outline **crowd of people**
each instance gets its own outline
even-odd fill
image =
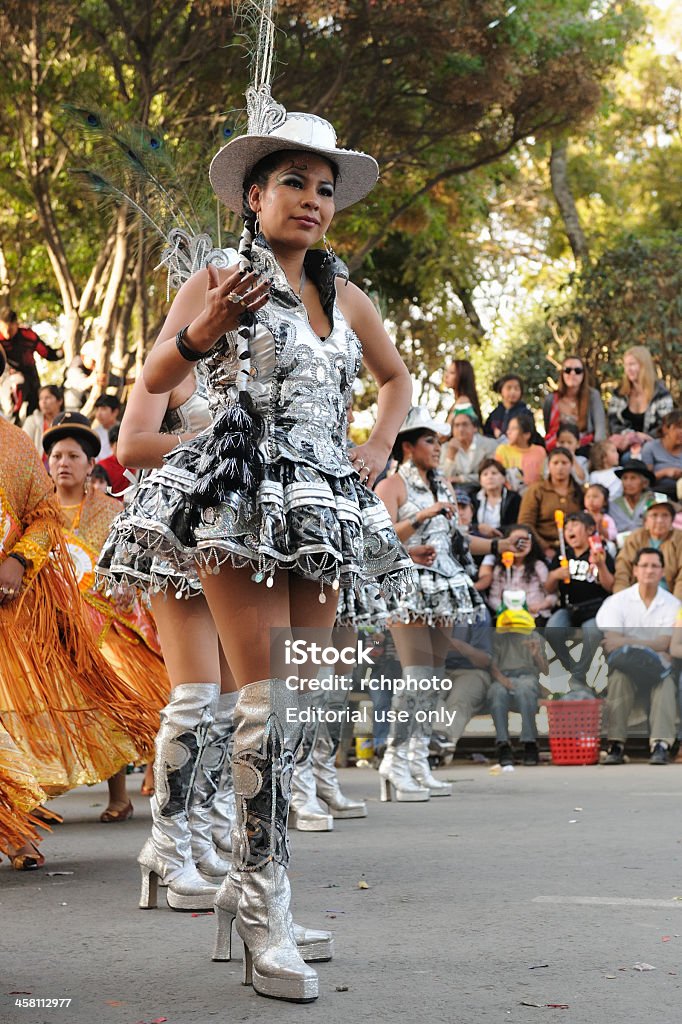
[[[306,1002],[319,994],[314,962],[332,958],[332,935],[295,924],[290,909],[288,828],[329,832],[337,819],[366,817],[367,805],[343,795],[335,767],[349,693],[314,657],[314,649],[335,648],[349,675],[363,664],[362,635],[390,637],[396,668],[386,713],[375,729],[381,800],[420,802],[451,795],[452,786],[432,771],[429,749],[437,722],[456,745],[474,714],[492,715],[500,765],[515,764],[508,713],[520,713],[523,764],[538,765],[537,704],[554,657],[566,672],[568,698],[592,700],[594,661],[601,649],[608,665],[606,764],[623,764],[629,723],[640,706],[648,714],[652,765],[668,764],[676,749],[682,628],[682,536],[675,504],[682,481],[682,421],[646,347],[625,353],[623,379],[606,408],[581,359],[569,355],[541,411],[542,434],[517,374],[506,374],[495,386],[501,401],[484,422],[470,362],[450,361],[443,376],[455,399],[447,419],[410,405],[412,382],[374,307],[322,241],[336,210],[364,198],[377,179],[377,164],[365,154],[340,149],[328,122],[276,106],[257,130],[229,142],[213,161],[210,179],[221,202],[245,221],[238,252],[197,272],[181,286],[120,421],[120,400],[105,393],[95,403],[93,421],[64,404],[61,388],[39,385],[34,355],[59,359],[7,309],[0,311],[0,370],[10,366],[10,419],[0,418],[0,627],[0,847],[18,870],[41,867],[38,824],[55,817],[44,801],[79,784],[109,780],[109,804],[101,821],[119,823],[133,814],[124,766],[154,762],[143,783],[151,798],[152,831],[140,853],[141,907],[155,907],[160,883],[173,910],[217,908],[216,960],[230,959],[233,921],[245,945],[244,980],[265,996]],[[353,383],[362,359],[378,383],[377,421],[364,444],[349,443]],[[303,643],[293,676],[289,653]]]

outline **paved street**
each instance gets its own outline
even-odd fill
[[[517,768],[513,774],[491,774],[488,767],[459,762],[439,774],[454,781],[455,796],[422,804],[379,804],[377,774],[350,768],[340,773],[348,794],[368,797],[370,814],[367,820],[339,822],[333,834],[293,834],[292,880],[297,918],[310,926],[334,928],[337,952],[333,963],[319,965],[321,997],[307,1007],[265,1000],[240,984],[241,963],[215,964],[210,961],[214,927],[213,916],[138,910],[137,853],[149,830],[148,802],[137,794],[135,819],[119,826],[99,824],[96,819],[105,803],[105,786],[79,790],[54,802],[66,820],[43,845],[49,862],[41,873],[21,874],[0,866],[0,1021],[4,1024],[145,1024],[162,1019],[171,1024],[212,1024],[216,1022],[292,1022],[429,1021],[438,1024],[538,1024],[559,1021],[569,1024],[674,1024],[682,1011],[682,765],[657,768],[641,763],[612,768]],[[71,998],[69,1008],[37,1010],[13,1005],[20,998]],[[633,970],[637,963],[653,964],[653,971]],[[131,790],[138,791],[141,775],[133,775]]]

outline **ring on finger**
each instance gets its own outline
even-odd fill
[[[360,458],[356,461],[359,466],[361,470],[365,468],[366,464],[364,460],[365,459]]]
[[[230,292],[227,297],[230,302],[236,305],[244,305],[244,297],[238,293],[234,292]]]

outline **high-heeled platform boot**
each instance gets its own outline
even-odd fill
[[[310,695],[292,692],[281,679],[268,679],[249,684],[240,691],[234,717],[233,775],[237,816],[233,839],[233,866],[242,881],[236,919],[237,930],[244,943],[244,983],[253,985],[254,991],[266,996],[300,1002],[313,1001],[318,995],[317,973],[304,962],[297,947],[290,910],[290,888],[286,870],[289,862],[287,831],[291,776],[302,735],[301,710],[310,706]]]
[[[380,799],[385,802],[394,799],[399,802],[424,802],[430,799],[430,790],[416,782],[412,775],[408,758],[408,747],[414,725],[414,717],[417,703],[416,692],[405,687],[394,692],[390,708],[395,714],[395,719],[391,722],[384,756],[379,767],[380,783]],[[410,667],[404,673],[406,680],[409,675],[414,675],[417,669]]]
[[[233,729],[233,715],[237,697],[235,693],[219,694],[213,721],[208,730],[207,741],[201,756],[189,814],[192,852],[197,867],[201,873],[211,881],[224,879],[230,869],[232,863],[220,855],[213,845],[212,832],[214,824],[213,809],[225,763],[228,757],[228,747]]]
[[[233,870],[224,880],[215,898],[214,904],[217,924],[215,944],[212,959],[217,962],[231,961],[232,925],[236,916],[241,892],[241,875]],[[300,956],[307,962],[322,962],[331,961],[333,954],[333,936],[330,931],[310,929],[293,922],[293,934]]]
[[[452,784],[440,780],[432,773],[428,755],[431,735],[433,731],[433,719],[429,716],[439,707],[439,692],[436,688],[425,691],[416,691],[416,711],[423,712],[423,720],[416,720],[408,746],[408,758],[411,773],[418,785],[429,790],[431,797],[452,796]],[[432,667],[423,666],[423,678],[434,675],[439,676],[439,670]]]
[[[303,725],[303,737],[291,782],[291,795],[290,826],[300,831],[333,831],[333,817],[325,809],[318,799],[316,788],[316,780],[313,772],[312,753],[319,730],[319,720]],[[313,699],[314,707],[320,707],[320,696],[316,693]]]
[[[172,689],[169,703],[161,712],[161,725],[156,739],[154,767],[155,795],[151,798],[152,818],[152,832],[138,856],[142,879],[140,907],[144,909],[156,908],[157,902],[157,889],[160,879],[166,884],[168,905],[177,910],[198,910],[211,909],[218,887],[205,880],[197,871],[192,854],[189,821],[189,810],[200,759],[205,746],[219,692],[218,684],[181,684]]]
[[[232,755],[233,731],[233,724],[231,724],[225,760],[217,792],[215,796],[212,811],[213,822],[212,837],[217,850],[221,857],[232,852],[231,837],[235,822],[235,802],[231,763]]]
[[[335,819],[350,818],[361,818],[367,816],[367,806],[364,800],[354,800],[345,796],[340,788],[336,765],[336,757],[341,738],[342,722],[349,695],[333,694],[324,702],[325,718],[320,721],[316,739],[312,749],[312,769],[318,798],[324,802]]]

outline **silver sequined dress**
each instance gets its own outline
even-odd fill
[[[420,545],[431,545],[436,551],[435,559],[429,567],[414,563],[416,581],[414,590],[397,601],[389,601],[389,610],[394,624],[421,623],[431,626],[448,626],[460,623],[470,623],[485,617],[484,604],[454,547],[453,542],[464,554],[467,549],[459,530],[456,513],[451,519],[439,514],[423,522],[407,541],[407,549]],[[406,499],[398,511],[398,521],[411,520],[418,512],[431,506],[437,501],[454,502],[454,496],[439,473],[434,474],[435,495],[411,461],[407,461],[396,470],[406,485]]]
[[[336,277],[346,268],[316,250],[306,254],[305,273],[315,284],[332,327],[329,336],[322,340],[312,329],[305,309],[266,244],[253,244],[253,268],[272,276],[271,299],[258,313],[250,345],[252,376],[249,391],[265,427],[260,445],[265,470],[255,498],[235,489],[218,506],[199,510],[190,497],[197,480],[195,469],[200,455],[213,444],[212,426],[166,455],[164,467],[139,487],[130,506],[115,522],[98,564],[99,578],[162,590],[171,578],[177,591],[189,597],[196,572],[216,572],[226,560],[238,567],[252,567],[256,581],[268,583],[277,568],[291,570],[323,586],[354,587],[374,578],[387,592],[401,592],[412,584],[412,563],[397,539],[384,504],[361,483],[346,453],[346,409],[361,359],[361,345],[336,304]],[[212,418],[236,398],[236,336],[227,334],[202,363]],[[154,558],[168,567],[167,580],[146,572]]]

